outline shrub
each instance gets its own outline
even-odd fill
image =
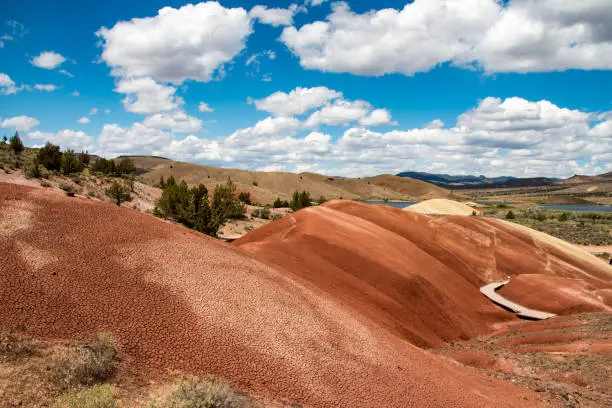
[[[326,202],[327,202],[327,200],[322,194],[317,201],[318,204],[320,205]]]
[[[87,151],[83,152],[83,150],[78,156],[79,159],[83,167],[88,166],[90,162],[90,156]]]
[[[273,204],[273,208],[288,208],[289,206],[289,202],[285,200],[281,200],[278,196],[277,198]]]
[[[74,187],[71,184],[63,183],[58,186],[62,189],[62,190],[66,192],[66,194],[70,196],[74,196],[75,192],[75,191]]]
[[[292,200],[289,204],[289,206],[293,211],[297,211],[303,208],[308,207],[312,205],[311,200],[310,194],[305,191],[300,192],[296,190],[293,194]]]
[[[95,161],[91,167],[91,171],[101,173],[106,175],[115,174],[116,172],[116,168],[115,164],[113,160],[109,160],[102,158],[100,158]]]
[[[261,208],[263,209],[258,209],[253,211],[252,214],[252,216],[256,218],[269,219],[271,215],[270,210],[269,208]]]
[[[40,183],[41,188],[42,187],[46,187],[45,188],[51,187],[51,184],[48,182],[44,180],[43,179]]]
[[[204,380],[203,380],[194,377],[183,379],[177,389],[171,396],[167,404],[167,408],[245,408],[253,406],[248,398],[238,393],[229,385],[221,381],[214,377],[210,377]]]
[[[125,157],[120,160],[118,165],[116,167],[116,172],[120,175],[126,175],[136,173],[136,168],[132,160],[126,157]]]
[[[258,182],[257,181],[253,181],[252,185],[253,183],[253,186],[257,187],[258,186]]]
[[[10,144],[11,148],[16,155],[19,155],[24,149],[25,148],[19,136],[18,132],[16,132],[14,136],[10,138]]]
[[[25,176],[29,178],[40,178],[42,174],[41,175],[40,167],[38,161],[38,159],[35,159],[33,163],[25,168]]]
[[[568,220],[568,214],[564,212],[559,215],[558,219],[560,222],[564,222]]]
[[[59,358],[51,369],[51,379],[60,390],[68,389],[76,385],[93,385],[104,381],[112,377],[116,372],[117,368],[116,355],[117,351],[112,338],[109,334],[103,333],[98,333],[91,344],[84,346],[78,346],[72,347],[61,356]]]
[[[131,201],[132,199],[129,188],[128,188],[121,184],[116,181],[109,187],[104,191],[107,196],[115,201],[117,206],[120,206],[122,202]]]
[[[16,337],[11,334],[0,335],[0,363],[3,359],[10,360],[15,360],[26,357],[38,355],[38,350],[30,343]]]
[[[79,391],[71,392],[60,397],[55,405],[56,408],[114,408],[118,406],[118,401],[113,395],[111,386],[107,384],[102,385],[94,385],[93,387]]]
[[[514,213],[511,210],[506,214],[505,219],[512,220],[510,219],[515,219],[516,217]]]
[[[240,192],[238,195],[238,200],[243,203],[246,204],[250,205],[252,203],[251,201],[251,197],[249,192]]]
[[[47,142],[46,145],[39,150],[37,157],[38,161],[42,166],[48,170],[53,171],[59,171],[61,167],[62,154],[60,151],[60,147]]]
[[[208,197],[208,189],[202,184],[190,190],[185,182],[178,184],[174,183],[174,178],[170,177],[163,191],[162,196],[158,202],[154,211],[154,215],[166,218],[170,218],[187,226],[188,227],[209,235],[216,235],[221,222],[213,217]]]
[[[211,206],[213,214],[213,217],[219,220],[220,225],[228,219],[238,218],[243,218],[246,211],[246,209],[242,203],[236,198],[235,193],[236,188],[232,181],[228,178],[226,185],[217,185],[214,192]]]
[[[275,221],[280,219],[284,217],[280,214],[272,214],[271,219],[271,220]]]
[[[162,174],[160,177],[160,180],[158,184],[157,183],[157,187],[162,188],[160,189],[164,189],[166,184],[164,180],[164,178]]]
[[[78,159],[73,150],[68,150],[61,155],[60,166],[61,170],[64,175],[69,175],[75,173],[81,172],[83,169],[83,165],[79,159]]]

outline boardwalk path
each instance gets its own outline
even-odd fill
[[[511,281],[505,280],[503,281],[490,283],[481,287],[480,292],[482,293],[493,302],[498,305],[517,314],[518,317],[534,320],[541,320],[550,318],[556,316],[555,314],[540,311],[527,308],[511,301],[498,294],[496,291]]]

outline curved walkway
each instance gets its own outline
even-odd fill
[[[498,294],[496,291],[511,281],[509,280],[490,283],[481,287],[480,292],[482,293],[494,303],[514,313],[519,317],[534,320],[541,320],[550,318],[556,316],[555,314],[540,311],[527,308],[509,300]]]

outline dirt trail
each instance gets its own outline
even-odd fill
[[[22,329],[29,335],[62,339],[84,339],[95,331],[110,331],[118,338],[122,364],[142,370],[149,379],[173,369],[196,374],[217,374],[250,393],[316,407],[491,407],[541,406],[538,395],[460,366],[418,348],[391,331],[383,330],[342,298],[332,278],[326,287],[313,284],[301,274],[293,274],[256,260],[244,252],[194,232],[138,212],[80,198],[71,198],[47,190],[0,183],[0,305],[0,330]],[[315,211],[342,230],[345,240],[366,233],[379,250],[386,247],[393,255],[405,251],[407,247],[396,248],[404,239],[366,221],[338,212],[332,206]],[[462,316],[461,296],[447,300],[440,292],[442,305],[424,295],[435,285],[422,278],[394,273],[400,262],[387,260],[388,270],[377,269],[382,287],[400,283],[400,294],[421,294],[426,306],[460,305],[458,315]],[[444,266],[425,253],[415,257],[432,265],[429,273],[444,278]],[[290,240],[305,227],[298,221],[290,231],[278,231],[277,236]],[[402,300],[381,293],[379,300],[391,306]],[[448,313],[439,327],[452,321],[456,313]],[[450,281],[468,288],[463,276]],[[365,249],[355,263],[369,260]],[[486,307],[477,314],[496,316]],[[321,224],[313,224],[309,234],[321,229]],[[278,224],[291,226],[294,217]],[[332,251],[313,255],[331,257]]]

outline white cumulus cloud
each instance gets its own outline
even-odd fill
[[[274,93],[263,99],[252,101],[258,110],[267,112],[277,116],[290,116],[303,114],[313,109],[324,105],[331,100],[343,97],[342,93],[322,86],[319,87],[307,88],[298,87],[288,93],[279,91]]]
[[[79,123],[82,124],[88,124],[90,123],[90,119],[87,117],[82,117],[76,121]]]
[[[26,137],[34,141],[39,141],[43,143],[49,142],[58,145],[63,149],[71,149],[77,151],[85,150],[92,151],[94,146],[94,140],[92,137],[81,131],[76,131],[68,129],[65,129],[55,133],[51,132],[39,132],[41,131],[29,132]]]
[[[162,129],[167,129],[177,133],[194,133],[201,130],[203,123],[200,119],[188,115],[182,111],[174,111],[176,112],[164,113],[159,113],[146,118],[143,122],[143,125],[151,128]]]
[[[199,104],[198,109],[201,112],[213,112],[214,110],[206,103],[201,101]]]
[[[17,116],[5,119],[0,122],[1,127],[14,129],[18,131],[26,131],[26,132],[39,125],[41,123],[35,118],[30,117],[22,115],[21,116]]]
[[[30,60],[31,64],[37,67],[51,70],[56,68],[66,61],[66,58],[60,54],[52,51],[45,51]]]
[[[140,78],[136,79],[120,79],[114,91],[128,95],[121,101],[128,112],[143,114],[149,114],[173,110],[178,108],[182,104],[182,100],[175,98],[176,88],[160,84],[151,78]]]
[[[486,72],[541,72],[574,69],[612,69],[612,33],[609,22],[612,18],[612,3],[606,0],[584,0],[577,2],[558,0],[515,0],[504,2],[493,0],[415,0],[399,10],[390,8],[362,13],[354,13],[344,1],[335,3],[325,21],[316,21],[297,28],[292,26],[284,28],[281,39],[298,58],[303,67],[322,71],[341,72],[375,76],[390,73],[401,73],[407,75],[428,71],[441,64],[450,63],[461,66],[481,66]]]
[[[244,48],[246,39],[251,33],[251,21],[246,10],[242,8],[225,8],[218,3],[210,1],[197,4],[188,4],[179,8],[165,7],[159,10],[155,17],[139,18],[118,22],[111,29],[103,27],[97,32],[103,48],[101,59],[111,68],[114,75],[130,78],[150,77],[162,82],[170,82],[179,84],[188,79],[205,82],[211,80],[216,72],[229,62]]]
[[[262,23],[276,27],[281,26],[288,26],[292,24],[294,15],[299,12],[306,11],[301,7],[297,6],[296,4],[293,4],[286,9],[280,8],[268,8],[267,6],[259,5],[254,6],[249,12],[250,17],[258,20]]]

